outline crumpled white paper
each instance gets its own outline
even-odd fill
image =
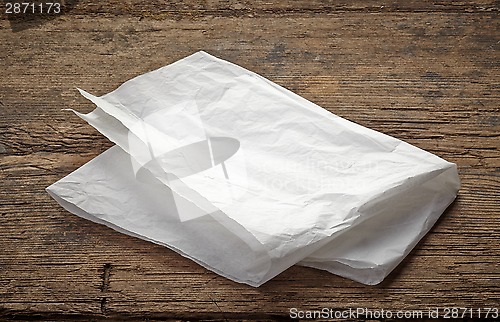
[[[378,284],[405,257],[455,198],[460,185],[456,165],[397,139],[366,128],[341,118],[252,72],[203,52],[199,52],[172,64],[128,81],[109,94],[99,97],[80,91],[98,107],[89,114],[76,113],[117,145],[111,148],[72,173],[47,188],[50,195],[69,211],[79,216],[108,226],[121,232],[163,245],[227,278],[254,286],[259,286],[294,264],[315,267],[367,284]]]

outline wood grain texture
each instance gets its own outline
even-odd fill
[[[68,1],[63,15],[54,16],[14,17],[3,14],[0,28],[0,319],[99,319],[109,317],[120,319],[287,319],[291,307],[311,310],[320,308],[425,309],[438,306],[500,307],[499,222],[500,198],[499,121],[499,32],[498,1],[408,1],[402,2],[366,1],[350,4],[339,1],[117,1],[84,1]],[[463,187],[458,197],[427,236],[380,286],[367,286],[314,269],[293,267],[259,288],[237,284],[216,275],[165,248],[121,234],[65,212],[43,189],[113,145],[95,130],[62,108],[90,111],[93,107],[75,91],[77,86],[95,94],[105,94],[129,79],[177,60],[201,49],[256,72],[342,117],[406,141],[458,164]]]

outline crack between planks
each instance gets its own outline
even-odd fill
[[[222,315],[223,320],[227,322],[228,321],[226,317],[225,318],[224,313],[218,305],[216,301],[210,296],[211,301],[212,301],[217,308],[218,310]]]
[[[101,293],[105,293],[108,291],[110,284],[110,275],[112,267],[113,266],[109,263],[105,263],[103,267],[103,271],[101,275],[102,281],[101,288],[100,286]],[[100,302],[100,310],[102,315],[106,315],[107,311],[108,298],[106,296],[102,296]]]
[[[226,317],[225,318],[225,314],[221,309],[214,298],[209,294],[208,295],[208,296],[213,304],[217,307],[217,310],[221,313],[223,321],[228,321]],[[214,280],[218,278],[217,274],[203,284],[202,287],[205,287]]]
[[[114,16],[118,15],[136,17],[140,19],[149,18],[157,19],[173,17],[200,17],[200,16],[233,18],[244,17],[248,17],[252,18],[257,17],[282,16],[313,16],[322,15],[326,16],[334,14],[355,13],[414,13],[427,14],[431,13],[479,14],[494,14],[498,12],[498,8],[494,6],[483,7],[477,6],[468,6],[421,8],[401,8],[381,5],[383,6],[359,7],[331,6],[324,6],[317,8],[240,8],[242,9],[228,8],[210,9],[206,8],[200,9],[167,9],[161,10],[150,8],[144,8],[140,11],[136,10],[119,9],[114,11],[102,10],[90,10],[83,14],[80,12],[69,13],[74,16],[81,15],[107,15]]]

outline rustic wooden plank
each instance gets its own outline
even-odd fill
[[[133,0],[100,2],[74,1],[65,15],[29,19],[5,17],[0,22],[0,179],[0,278],[0,314],[1,318],[52,319],[147,318],[170,319],[274,319],[286,317],[291,306],[304,309],[335,308],[424,309],[437,306],[499,307],[499,226],[500,201],[499,172],[499,21],[496,1],[463,1],[459,3],[428,1],[410,1],[399,4],[375,1],[347,4],[340,1],[251,2],[199,1],[145,3]],[[76,85],[96,94],[104,94],[130,78],[172,62],[201,49],[259,73],[343,117],[404,140],[458,164],[463,185],[458,198],[434,228],[381,286],[366,286],[317,270],[295,266],[257,289],[226,280],[162,247],[109,230],[65,212],[45,193],[44,188],[110,147],[112,143],[62,108],[90,111],[92,107],[75,90]]]
[[[146,2],[138,0],[129,0],[125,2],[117,0],[109,0],[105,2],[95,2],[75,0],[61,0],[63,13],[70,13],[74,15],[84,15],[95,14],[104,15],[108,14],[113,16],[120,15],[130,15],[160,19],[168,17],[174,17],[178,19],[185,17],[214,16],[228,17],[257,16],[298,15],[302,16],[324,14],[340,12],[461,12],[471,13],[492,12],[498,11],[498,4],[493,0],[478,0],[457,2],[424,0],[420,1],[390,2],[379,0],[367,0],[360,2],[347,2],[339,0],[316,0],[287,2],[289,1],[272,1],[264,0],[244,1],[206,0],[176,1],[161,0],[153,2]],[[26,18],[21,15],[12,15],[7,17],[14,20]]]

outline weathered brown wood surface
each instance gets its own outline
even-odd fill
[[[500,222],[499,97],[499,22],[497,1],[417,1],[387,2],[374,0],[354,3],[339,1],[147,1],[82,1],[67,2],[64,13],[53,17],[14,17],[3,14],[0,27],[0,318],[43,319],[155,318],[162,319],[276,319],[289,317],[289,307],[311,310],[323,308],[422,309],[455,306],[474,308],[500,307],[499,226]],[[96,94],[105,94],[128,79],[170,63],[201,49],[257,72],[341,116],[406,141],[458,164],[463,185],[458,198],[436,225],[407,258],[380,286],[367,286],[314,269],[294,266],[260,288],[237,284],[216,275],[165,248],[121,234],[68,213],[47,195],[44,188],[112,146],[104,136],[62,108],[90,111],[93,107],[75,91],[77,86]]]

